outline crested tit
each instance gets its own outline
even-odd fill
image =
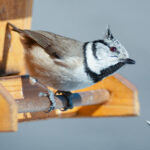
[[[68,107],[65,108],[65,110],[68,108],[72,108],[72,104],[69,98],[70,94],[68,94],[68,91],[75,90],[83,88],[90,86],[95,83],[110,75],[126,64],[133,64],[136,62],[129,58],[129,54],[122,44],[115,38],[111,32],[109,26],[107,28],[104,39],[96,40],[84,43],[73,39],[54,34],[54,33],[44,31],[40,31],[24,30],[20,29],[9,23],[8,23],[11,27],[13,31],[15,31],[19,33],[21,37],[21,41],[24,48],[25,57],[25,61],[30,75],[46,86],[49,86],[58,90],[61,91],[66,98],[68,102]],[[55,106],[55,100],[50,100],[51,104],[50,112]],[[50,99],[54,99],[51,96]]]

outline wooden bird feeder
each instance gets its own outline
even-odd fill
[[[55,96],[56,102],[56,110],[49,113],[45,113],[44,111],[47,111],[50,105],[48,98],[46,97],[39,96],[39,92],[46,92],[44,89],[37,85],[32,85],[29,81],[29,76],[24,75],[25,73],[25,68],[23,58],[23,49],[21,43],[20,45],[19,37],[16,33],[12,32],[12,38],[10,39],[6,25],[8,21],[23,29],[24,28],[29,29],[31,24],[32,0],[0,0],[0,22],[1,26],[0,31],[1,35],[0,42],[0,104],[0,131],[5,132],[16,131],[18,122],[30,121],[34,120],[56,118],[70,118],[93,117],[102,117],[125,116],[137,116],[139,112],[138,94],[136,88],[129,82],[124,78],[118,74],[107,78],[100,82],[92,86],[82,90],[74,91],[72,97],[73,103],[76,107],[71,110],[65,111],[66,112],[58,110],[65,106],[65,101],[61,95]]]

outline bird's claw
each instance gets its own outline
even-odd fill
[[[39,95],[40,96],[44,96],[48,97],[49,100],[51,105],[50,106],[48,110],[47,112],[46,110],[47,113],[50,112],[55,109],[56,105],[55,98],[54,97],[54,93],[51,91],[49,89],[47,93],[40,92]]]

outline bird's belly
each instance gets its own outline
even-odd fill
[[[55,88],[59,89],[57,90],[66,91],[71,91],[85,88],[86,87],[93,85],[92,84],[81,82],[73,82],[69,81],[71,82],[67,82],[64,84],[59,84],[59,86]]]
[[[87,81],[86,83],[86,81],[76,80],[70,80],[60,79],[59,81],[57,77],[57,80],[55,75],[55,79],[44,77],[45,78],[38,77],[34,77],[37,79],[42,83],[45,85],[49,86],[55,89],[63,91],[71,91],[81,89],[92,85],[92,83]]]
[[[73,72],[67,72],[59,71],[59,73],[57,72],[54,73],[54,70],[51,71],[48,71],[47,75],[45,72],[44,74],[41,72],[36,73],[34,72],[30,72],[32,77],[36,78],[38,80],[45,85],[49,86],[55,89],[63,91],[69,91],[81,89],[92,85],[94,83],[87,77],[88,76],[84,73],[81,74],[81,70],[79,74],[77,71]]]
[[[52,71],[54,70],[50,71],[46,71],[46,73],[38,70],[42,70],[40,69],[33,69],[29,71],[30,75],[35,78],[43,84],[47,86],[49,86],[57,90],[65,91],[69,91],[81,89],[92,85],[93,83],[89,78],[84,75],[81,75],[77,73],[70,73],[66,72],[68,73],[60,72],[59,73],[57,72]]]
[[[63,91],[70,91],[84,88],[89,86],[93,84],[93,83],[87,75],[84,70],[83,62],[73,68],[69,66],[68,67],[60,66],[54,63],[52,59],[48,56],[48,58],[47,59],[43,59],[43,57],[41,57],[41,49],[36,49],[36,51],[33,49],[30,54],[32,55],[28,55],[29,53],[30,52],[26,53],[25,57],[28,70],[30,75],[38,80],[42,83],[47,86],[49,86],[55,89]],[[76,62],[72,64],[74,64],[77,62],[75,61]],[[31,57],[28,56],[33,56]]]

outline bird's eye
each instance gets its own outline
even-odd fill
[[[110,49],[112,52],[116,52],[117,50],[117,48],[115,47],[110,47]]]

